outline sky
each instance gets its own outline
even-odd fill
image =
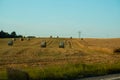
[[[11,33],[12,31],[16,31],[17,34],[20,34],[26,36],[48,37],[51,35],[53,36],[68,37],[72,36],[73,37],[78,38],[78,33],[81,32],[81,33],[80,37],[99,38],[120,38],[120,0],[0,0],[0,30],[2,30]]]

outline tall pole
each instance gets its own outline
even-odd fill
[[[79,38],[80,40],[81,34],[80,30],[78,33]]]

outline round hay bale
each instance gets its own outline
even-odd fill
[[[46,47],[46,41],[42,41],[41,43],[41,47],[44,48]]]
[[[80,39],[83,40],[83,38]]]
[[[27,38],[27,41],[30,41],[30,38]]]
[[[24,39],[22,38],[20,38],[20,41],[24,41]]]
[[[13,44],[13,40],[9,40],[11,41],[8,41],[8,46],[12,46]]]
[[[16,38],[12,38],[12,41],[16,41]]]
[[[116,53],[120,53],[120,48],[117,48],[116,50],[115,48],[113,52]]]
[[[60,42],[59,44],[59,48],[64,48],[64,42]]]

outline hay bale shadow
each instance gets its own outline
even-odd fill
[[[7,68],[7,74],[8,80],[30,80],[30,78],[27,72],[25,72],[21,70],[11,68]]]

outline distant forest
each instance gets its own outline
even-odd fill
[[[17,35],[15,31],[14,31],[9,34],[8,32],[4,32],[2,29],[0,32],[0,38],[19,38],[24,36],[20,35]]]

